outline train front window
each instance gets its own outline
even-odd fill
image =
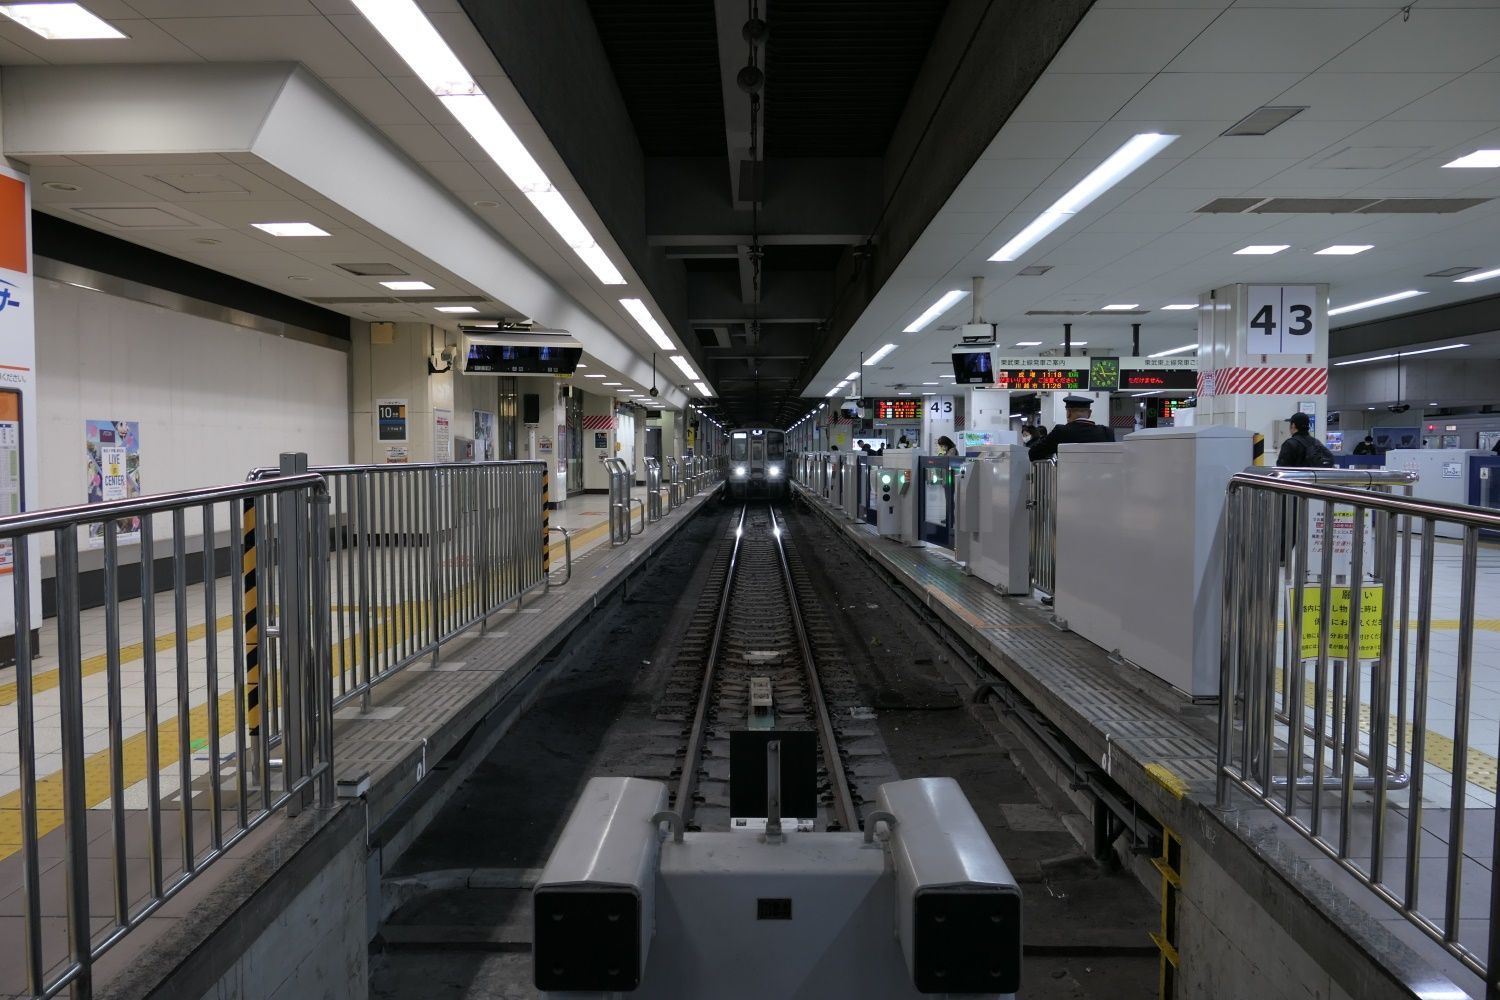
[[[784,458],[784,442],[779,436],[768,438],[766,446],[768,461],[782,461]]]
[[[730,461],[746,461],[748,457],[748,436],[742,432],[737,432],[732,435],[730,447]]]

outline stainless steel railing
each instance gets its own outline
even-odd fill
[[[1031,463],[1028,475],[1028,498],[1027,503],[1030,519],[1029,579],[1032,588],[1051,597],[1055,592],[1056,570],[1056,545],[1057,465],[1055,458]]]
[[[329,497],[326,480],[286,457],[287,474],[256,482],[0,517],[0,533],[15,624],[14,702],[19,764],[18,803],[6,822],[18,842],[0,845],[2,854],[20,853],[23,966],[30,995],[91,995],[94,962],[270,816],[334,802],[329,614]],[[41,549],[49,539],[54,553],[51,626],[42,617]],[[102,549],[102,571],[81,569],[80,545]],[[37,662],[48,644],[45,628],[55,626],[56,669]],[[270,516],[280,525],[275,544],[264,544],[260,526]],[[221,629],[219,579],[227,578],[228,623]],[[124,683],[123,666],[139,661],[140,683]],[[279,759],[271,759],[268,732],[280,733]],[[108,836],[90,845],[92,828],[108,825]],[[91,638],[101,633],[103,652],[89,656]],[[42,858],[59,856],[61,865],[45,866]],[[103,867],[90,859],[103,846]],[[279,669],[262,669],[271,654]]]
[[[645,507],[647,520],[651,522],[659,521],[663,517],[662,470],[660,462],[654,458],[649,457],[644,460],[646,479],[646,498]]]
[[[331,628],[335,705],[358,696],[367,709],[372,688],[410,664],[428,658],[437,663],[444,645],[476,624],[483,626],[495,611],[548,584],[543,557],[550,540],[544,528],[542,488],[545,462],[512,462],[313,467],[327,481],[331,507]],[[279,525],[272,518],[263,528],[273,545]],[[277,470],[263,469],[252,472],[252,480],[277,475]]]
[[[1500,992],[1500,897],[1493,874],[1500,871],[1500,836],[1477,863],[1464,859],[1476,823],[1495,826],[1495,720],[1482,709],[1497,665],[1475,662],[1476,609],[1495,606],[1500,590],[1478,544],[1480,530],[1500,530],[1500,514],[1485,509],[1392,495],[1410,488],[1410,474],[1375,475],[1353,470],[1268,470],[1234,476],[1228,489],[1217,795],[1221,809],[1235,804],[1237,793],[1274,812],[1485,980],[1491,997]],[[1471,740],[1476,718],[1484,728]],[[1351,472],[1365,488],[1351,488]]]

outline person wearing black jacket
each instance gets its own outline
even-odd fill
[[[1090,418],[1093,401],[1090,397],[1069,395],[1064,400],[1067,422],[1056,426],[1039,442],[1030,448],[1028,453],[1031,461],[1041,461],[1055,457],[1059,445],[1069,443],[1102,443],[1115,441],[1111,428],[1095,424]]]
[[[1296,412],[1289,419],[1292,435],[1283,442],[1277,456],[1276,466],[1281,467],[1331,467],[1335,465],[1334,457],[1325,445],[1310,434],[1310,419],[1307,413]]]

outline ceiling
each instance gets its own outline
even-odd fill
[[[1483,283],[1461,284],[1429,273],[1454,266],[1500,268],[1500,170],[1442,169],[1442,164],[1478,148],[1500,148],[1500,3],[1463,0],[1420,2],[1404,18],[1398,4],[1347,0],[1313,0],[1295,5],[1221,0],[1181,0],[1168,6],[1128,0],[1098,0],[806,389],[816,399],[882,343],[899,344],[886,363],[865,369],[867,391],[927,381],[946,368],[948,347],[974,307],[967,297],[916,336],[898,332],[948,289],[968,289],[973,275],[986,278],[982,317],[998,325],[1001,346],[1034,339],[1055,350],[1066,320],[1089,349],[1129,353],[1131,322],[1141,322],[1143,353],[1195,342],[1194,313],[1159,311],[1166,304],[1195,302],[1200,292],[1230,283],[1328,282],[1334,307],[1408,289],[1422,290],[1422,298],[1334,318],[1335,326],[1494,294]],[[1154,130],[1181,137],[1014,263],[992,263],[986,258],[1133,135]],[[1209,201],[1226,197],[1494,199],[1450,214],[1201,213]],[[1266,104],[1307,108],[1265,136],[1224,137],[1224,130]],[[1095,311],[1108,304],[1137,304],[1144,315],[1035,316],[1033,311]],[[1356,257],[1315,256],[1313,251],[1337,243],[1375,246]],[[1250,244],[1287,244],[1291,248],[1273,256],[1236,256],[1233,251]],[[1038,277],[1019,274],[1031,264],[1051,268]]]
[[[347,0],[141,0],[86,0],[86,6],[129,36],[119,40],[49,41],[8,20],[0,19],[0,66],[258,62],[299,62],[473,213],[635,351],[638,363],[629,376],[586,356],[586,361],[643,389],[650,383],[641,373],[656,348],[618,303],[626,295],[653,301],[599,221],[455,0],[418,0],[422,8],[632,283],[615,289],[601,286],[524,197]],[[250,154],[197,153],[174,156],[91,155],[85,158],[41,157],[31,160],[34,208],[360,319],[434,323],[453,329],[460,319],[530,319],[547,326],[547,315],[526,316],[491,292],[466,284],[435,260],[418,254]],[[392,293],[377,283],[401,275],[360,277],[336,266],[380,262],[434,285],[433,291]],[[332,235],[313,239],[277,239],[251,227],[250,222],[312,221]],[[480,313],[462,318],[436,312],[437,304],[473,304]]]

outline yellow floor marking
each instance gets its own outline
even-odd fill
[[[1182,799],[1188,791],[1188,787],[1185,781],[1160,762],[1153,762],[1145,765],[1145,771],[1177,799]]]
[[[1497,792],[1497,780],[1500,776],[1500,759],[1471,745],[1468,750],[1465,771],[1466,782],[1493,793]],[[1456,745],[1452,739],[1429,728],[1423,733],[1424,762],[1452,776],[1456,749]],[[1372,730],[1371,708],[1367,703],[1362,702],[1359,709],[1360,731],[1368,736]],[[1316,705],[1316,688],[1314,680],[1304,681],[1304,707],[1310,711]],[[1389,719],[1387,736],[1388,746],[1394,747],[1396,740],[1395,719]],[[1409,724],[1407,730],[1407,749],[1410,754],[1415,733]],[[1333,693],[1330,689],[1324,711],[1331,714]]]
[[[59,680],[57,670],[53,669],[34,674],[32,683],[34,695],[57,688]],[[102,672],[107,668],[107,657],[101,654],[82,660],[82,675],[86,677]],[[120,660],[122,664],[143,659],[145,643],[135,643],[120,647]],[[0,706],[7,706],[15,703],[17,696],[17,684],[13,681],[0,684]],[[175,633],[166,633],[155,637],[155,649],[159,653],[175,649],[176,643]],[[188,627],[187,636],[189,643],[203,639],[206,633],[205,625],[201,623]],[[224,616],[216,620],[216,632],[226,631],[233,622],[233,616]]]
[[[604,535],[608,528],[608,522],[601,522],[586,529],[573,533],[571,539],[575,550],[582,545]],[[550,545],[549,550],[550,555],[555,559],[563,554],[564,548],[563,542],[559,541]]]

